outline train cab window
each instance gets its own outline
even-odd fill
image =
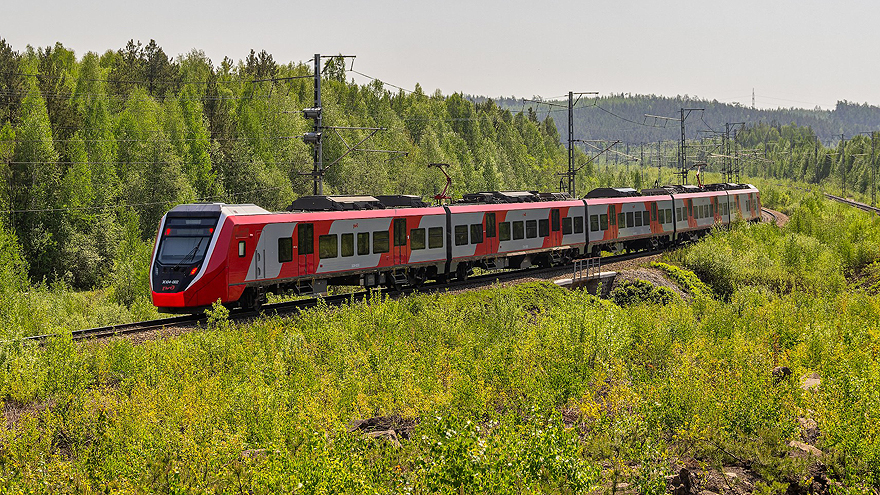
[[[442,248],[444,244],[443,237],[443,227],[432,227],[428,229],[428,245],[429,249]]]
[[[541,219],[538,223],[538,228],[539,230],[538,235],[541,237],[548,237],[550,233],[550,221],[547,219]]]
[[[635,226],[634,219],[634,213],[632,212],[627,212],[626,215],[626,226],[629,227],[633,227]]]
[[[499,241],[509,241],[511,238],[511,226],[510,222],[502,222],[498,224]]]
[[[293,257],[292,238],[290,237],[283,238],[278,238],[278,262],[281,263],[288,262],[292,261]]]
[[[634,220],[635,224],[633,224],[637,227],[641,227],[642,225],[642,212],[640,211],[635,211],[634,214]]]
[[[366,232],[362,232],[357,234],[357,253],[359,256],[370,255],[370,234]]]
[[[576,216],[574,219],[574,232],[575,234],[579,234],[584,232],[584,217],[580,216]]]
[[[551,210],[551,214],[552,230],[555,232],[560,230],[560,210],[556,209]]]
[[[470,240],[472,244],[478,244],[483,242],[483,226],[480,222],[480,224],[472,224],[470,227],[470,235],[471,239]]]
[[[322,259],[334,258],[338,256],[338,236],[335,234],[330,234],[319,236],[319,258]]]
[[[394,228],[394,246],[397,247],[406,245],[406,218],[398,218],[393,220]]]
[[[341,235],[340,239],[341,241],[341,257],[349,257],[354,255],[354,233],[346,233]]]
[[[608,215],[606,214],[600,214],[599,219],[600,225],[600,229],[603,231],[608,230]]]
[[[425,249],[426,245],[426,230],[423,228],[419,228],[410,230],[410,244],[412,250],[418,250]]]
[[[459,246],[468,244],[468,225],[459,225],[455,227],[455,236],[454,234],[455,245]]]
[[[572,219],[571,217],[563,217],[561,223],[562,231],[563,235],[568,235],[572,234],[573,230]]]
[[[524,238],[524,221],[514,221],[513,224],[513,240],[519,240]]]
[[[298,253],[301,255],[314,254],[314,225],[310,223],[303,223],[298,226]]]
[[[491,212],[486,215],[486,238],[492,238],[496,237],[496,214],[493,212]]]
[[[626,214],[622,212],[617,215],[618,227],[621,228],[625,228],[626,226]]]
[[[595,232],[599,230],[599,224],[598,215],[590,215],[590,230],[591,232]]]
[[[244,242],[243,240],[238,242],[238,256],[240,257],[244,257],[245,255],[245,240]]]
[[[538,233],[537,224],[537,220],[527,220],[525,225],[526,229],[526,238],[536,238]]]
[[[389,231],[375,231],[372,236],[373,248],[372,250],[373,254],[385,253],[389,252]]]

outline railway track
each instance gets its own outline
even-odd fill
[[[768,221],[774,221],[774,222],[778,220],[777,216],[774,211],[762,207],[762,213],[772,218]]]
[[[880,208],[875,207],[856,201],[826,193],[825,192],[825,196],[829,199],[869,212],[876,214],[880,214]]]
[[[395,298],[402,297],[416,293],[433,293],[482,287],[495,283],[529,277],[539,277],[570,270],[572,264],[543,268],[531,268],[516,270],[501,270],[470,277],[464,281],[440,282],[431,282],[419,287],[407,287],[399,290],[385,289],[364,291],[283,302],[263,305],[260,312],[249,310],[233,310],[229,316],[230,320],[237,321],[258,317],[262,314],[284,315],[294,313],[323,304],[330,306],[338,306],[347,302],[357,302],[362,301],[375,294]],[[71,336],[74,341],[82,341],[130,335],[171,328],[193,326],[208,320],[205,314],[196,314],[71,331]],[[663,251],[645,251],[602,258],[602,266],[657,254]],[[58,334],[42,334],[20,338],[19,341],[41,343]]]

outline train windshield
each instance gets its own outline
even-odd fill
[[[201,262],[208,248],[216,226],[217,218],[170,218],[166,220],[158,255],[157,261],[163,265],[176,264],[191,264]]]

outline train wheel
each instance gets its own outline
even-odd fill
[[[467,280],[467,279],[470,274],[470,268],[467,263],[460,263],[457,268],[456,272],[456,276],[458,280],[463,282]]]

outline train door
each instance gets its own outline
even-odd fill
[[[408,263],[407,228],[407,223],[406,218],[395,218],[393,221],[393,240],[392,263],[394,265],[403,265]]]
[[[255,250],[253,258],[254,272],[255,279],[262,279],[266,278],[266,252],[265,245],[257,241],[257,247]],[[255,232],[255,239],[260,240],[261,231],[259,230]]]
[[[302,276],[316,273],[316,269],[314,229],[314,224],[310,223],[301,223],[296,226],[297,233],[297,265],[298,271],[297,275]]]
[[[562,245],[562,236],[561,227],[560,210],[557,208],[553,208],[551,211],[551,230],[550,234],[552,246],[558,246]]]
[[[488,212],[485,216],[485,239],[487,246],[486,246],[489,253],[497,253],[499,248],[499,243],[497,233],[497,227],[496,212]]]

